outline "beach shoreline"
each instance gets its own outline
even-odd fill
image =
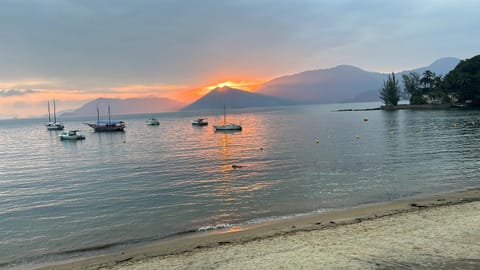
[[[161,260],[165,258],[179,258],[202,252],[223,248],[239,246],[247,244],[255,246],[257,242],[291,236],[301,233],[308,233],[322,231],[333,231],[353,225],[369,222],[377,223],[383,219],[408,214],[415,216],[422,215],[438,208],[442,209],[469,204],[474,205],[480,205],[480,187],[463,191],[425,196],[373,204],[321,213],[317,213],[261,223],[230,227],[226,229],[188,234],[132,248],[113,254],[53,263],[46,265],[37,265],[27,269],[57,270],[66,269],[121,269],[127,265],[127,269],[136,265],[140,269],[149,269],[141,266],[149,263],[153,260]],[[480,219],[480,214],[476,212],[473,216]],[[480,263],[479,260],[472,263]],[[472,213],[465,213],[466,216]]]

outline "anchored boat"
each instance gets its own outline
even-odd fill
[[[113,121],[111,120],[110,109],[110,104],[108,107],[108,121],[100,121],[99,118],[99,109],[97,105],[97,122],[95,123],[83,123],[91,127],[96,132],[108,132],[123,131],[126,126],[124,121]]]
[[[53,122],[51,118],[50,108],[50,104],[48,101],[48,123],[45,124],[47,130],[62,130],[64,129],[64,125],[56,121],[56,113],[55,98],[53,101]]]
[[[85,135],[81,134],[79,134],[80,130],[72,130],[68,131],[63,131],[59,136],[61,140],[81,140],[85,139]]]

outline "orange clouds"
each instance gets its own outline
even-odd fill
[[[206,86],[195,87],[183,85],[141,84],[120,86],[84,89],[71,89],[65,88],[61,89],[59,82],[43,80],[26,80],[17,82],[0,82],[0,119],[4,118],[21,117],[36,117],[45,115],[47,111],[47,101],[57,100],[57,112],[76,109],[90,101],[99,98],[116,98],[120,99],[146,97],[150,96],[170,98],[187,104],[193,102],[206,94],[218,86],[225,86],[250,91],[254,91],[264,82],[256,80],[249,81],[245,80],[230,80],[214,81]]]

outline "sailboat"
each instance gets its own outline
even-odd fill
[[[223,125],[215,125],[213,126],[216,132],[217,131],[238,131],[242,130],[242,127],[239,125],[231,123],[227,124],[226,123],[226,108],[224,104],[224,118]]]
[[[56,121],[56,113],[55,98],[53,101],[53,122],[51,119],[50,107],[50,103],[48,101],[48,110],[49,122],[46,124],[45,125],[47,128],[47,130],[62,130],[64,129],[64,125]]]
[[[89,123],[83,123],[91,127],[96,132],[106,132],[123,131],[126,126],[124,121],[113,121],[111,120],[110,109],[110,105],[108,105],[108,121],[100,121],[99,114],[99,109],[97,105],[97,121],[95,124]]]

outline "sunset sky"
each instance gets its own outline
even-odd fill
[[[101,97],[121,98],[147,96],[166,96],[186,101],[204,93],[212,86],[227,81],[237,88],[254,89],[260,84],[276,77],[308,70],[333,67],[342,64],[354,65],[369,71],[387,72],[404,70],[428,65],[439,58],[450,56],[464,59],[479,54],[480,0],[414,0],[399,1],[377,0],[182,0],[0,0],[0,118],[25,117],[46,115],[46,100],[57,99],[57,111],[76,108],[91,100]]]

